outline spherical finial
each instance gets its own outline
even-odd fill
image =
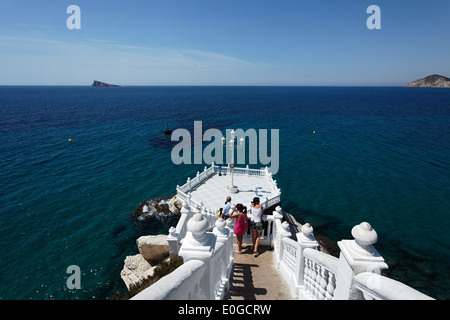
[[[226,221],[222,218],[220,218],[216,221],[215,226],[220,230],[221,230],[226,227]]]
[[[376,232],[368,222],[363,222],[353,227],[351,232],[357,243],[363,247],[371,245],[377,242],[378,238],[378,236]]]
[[[282,223],[281,222],[281,227],[279,231],[281,236],[282,237],[290,237],[291,235],[291,230],[288,222],[286,221]]]
[[[306,223],[302,225],[301,230],[304,235],[309,238],[310,236],[313,232],[313,227],[308,223]]]
[[[188,221],[187,226],[187,230],[193,233],[194,234],[200,234],[206,232],[208,225],[208,223],[201,213],[197,213]]]
[[[276,219],[282,219],[283,217],[282,210],[280,206],[277,206],[273,212],[273,217]]]
[[[282,236],[286,236],[290,235],[291,232],[289,223],[286,221],[284,221],[281,225],[282,228],[281,233]]]

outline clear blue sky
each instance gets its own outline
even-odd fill
[[[89,85],[94,79],[107,82],[128,85],[401,85],[421,77],[436,73],[450,77],[450,0],[442,0],[195,0],[2,0],[0,8],[0,85],[30,84]],[[67,7],[73,3],[81,8],[81,30],[70,30],[66,27]],[[381,30],[370,30],[366,27],[367,7],[374,4],[381,8]]]

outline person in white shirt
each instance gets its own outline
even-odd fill
[[[231,206],[232,205],[231,202],[231,198],[229,195],[226,199],[225,205],[222,212],[223,212],[223,215],[225,219],[229,217]]]
[[[263,209],[262,205],[260,205],[260,201],[259,197],[255,197],[251,205],[251,217],[250,228],[252,237],[252,241],[254,256],[257,257],[259,253],[258,254],[258,249],[259,241],[263,227],[262,221]]]

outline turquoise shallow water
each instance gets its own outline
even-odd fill
[[[450,263],[449,233],[450,191],[450,90],[404,88],[324,87],[134,87],[112,88],[70,87],[0,87],[0,246],[1,299],[110,299],[116,291],[123,292],[125,288],[119,276],[125,257],[138,252],[134,241],[139,235],[164,233],[177,222],[177,217],[169,216],[149,222],[141,222],[129,216],[142,200],[173,194],[177,184],[181,184],[204,165],[173,165],[170,155],[175,143],[162,134],[165,127],[192,129],[195,120],[203,120],[203,129],[259,128],[280,130],[280,168],[275,177],[282,192],[282,207],[302,222],[312,223],[316,233],[336,241],[351,238],[351,227],[363,221],[370,222],[380,236],[376,247],[390,267],[387,274],[439,299],[448,299],[450,279],[446,276]],[[67,290],[68,265],[79,265],[81,272],[81,290]]]

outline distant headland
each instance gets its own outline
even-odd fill
[[[416,80],[405,85],[403,86],[406,87],[423,87],[442,88],[450,88],[450,78],[445,77],[440,75],[434,74],[421,79]]]
[[[94,83],[93,81],[92,87],[123,87],[120,85],[109,84],[104,82],[103,82],[95,80],[94,79]]]

